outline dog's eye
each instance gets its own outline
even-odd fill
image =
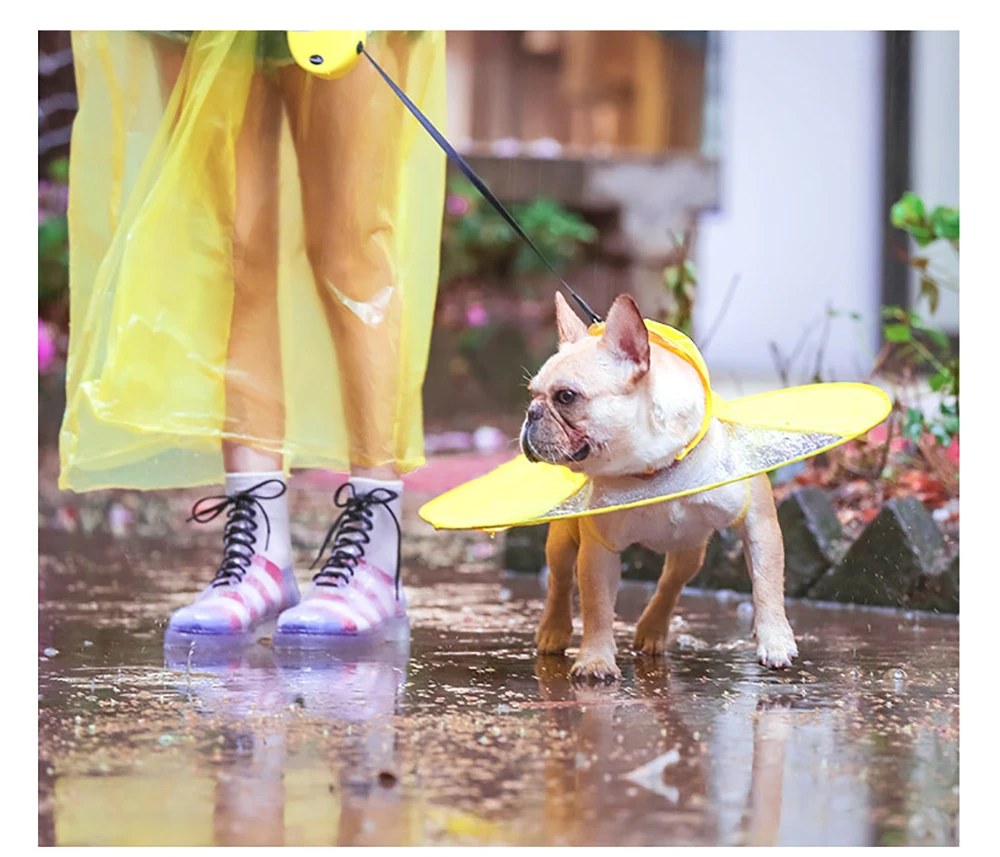
[[[577,399],[577,393],[568,389],[561,389],[555,393],[554,399],[558,404],[565,405],[570,405]]]

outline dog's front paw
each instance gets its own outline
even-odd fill
[[[772,669],[785,669],[791,667],[793,659],[798,656],[798,652],[791,626],[787,622],[762,625],[756,629],[757,644],[757,656],[760,663]]]
[[[543,622],[536,631],[535,638],[538,653],[562,655],[569,645],[572,635],[572,624],[562,624],[554,622]]]
[[[621,678],[621,672],[616,663],[614,649],[607,650],[581,650],[576,661],[571,668],[571,676],[575,679],[583,680],[614,681]]]
[[[666,650],[668,639],[668,632],[666,628],[655,628],[651,626],[644,626],[641,622],[636,629],[633,644],[633,649],[642,654],[656,656],[663,654]]]

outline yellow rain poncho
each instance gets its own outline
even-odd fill
[[[732,483],[832,449],[882,422],[891,410],[891,402],[883,391],[870,385],[851,383],[814,384],[726,401],[711,389],[708,368],[693,341],[668,325],[646,320],[651,347],[663,347],[695,367],[704,388],[708,408],[701,428],[671,466],[654,473],[604,480],[599,485],[561,465],[530,462],[522,455],[483,476],[446,493],[420,508],[420,516],[439,529],[501,530],[513,526],[538,524],[561,518],[582,517],[661,502]],[[698,446],[713,419],[718,420],[728,435],[727,453],[707,466],[699,459],[705,447]],[[593,324],[590,335],[600,335],[603,326]]]
[[[61,487],[80,491],[113,487],[149,489],[220,483],[223,478],[222,442],[228,440],[284,455],[284,467],[371,467],[392,463],[405,473],[423,463],[421,394],[435,305],[446,158],[366,61],[334,79],[322,79],[295,65],[285,33],[215,31],[178,34],[79,31],[72,36],[80,104],[72,139],[69,201],[71,309],[66,411],[60,439]],[[434,122],[443,123],[445,104],[443,32],[371,34],[366,48]]]

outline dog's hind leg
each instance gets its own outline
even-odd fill
[[[634,649],[647,655],[658,655],[666,650],[670,619],[677,600],[683,587],[693,578],[702,567],[706,551],[707,542],[696,549],[672,552],[667,555],[656,591],[638,621],[633,644]]]
[[[575,570],[580,538],[578,520],[571,519],[551,522],[546,543],[546,559],[549,570],[547,599],[536,637],[538,652],[544,654],[563,654],[570,643],[572,632],[572,596]]]
[[[751,579],[754,610],[754,630],[757,641],[757,655],[760,663],[775,669],[787,668],[798,654],[793,632],[786,616],[784,602],[784,546],[770,483],[766,475],[759,475],[751,481],[751,499],[746,517],[741,526],[744,551]]]

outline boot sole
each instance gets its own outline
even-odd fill
[[[376,627],[363,632],[350,634],[340,633],[315,633],[296,631],[275,631],[273,638],[274,649],[297,650],[331,649],[336,647],[365,644],[375,642],[391,642],[409,639],[410,629],[408,616],[390,618]]]

